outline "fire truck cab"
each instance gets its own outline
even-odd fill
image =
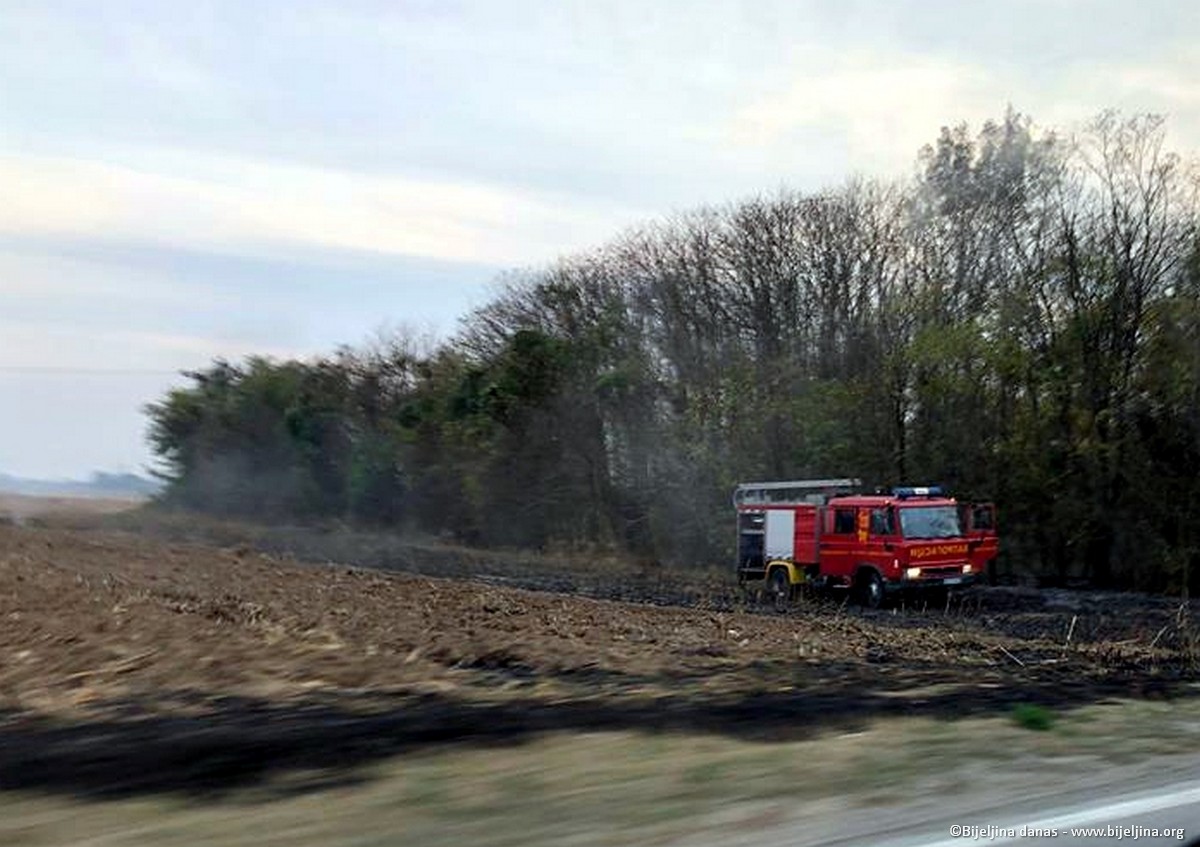
[[[879,607],[890,592],[968,585],[988,570],[998,551],[994,506],[988,503],[959,503],[936,487],[898,487],[887,493],[861,494],[861,483],[853,478],[747,483],[737,486],[733,499],[737,517],[737,573],[740,583],[759,582],[777,602],[787,601],[798,586],[850,590],[865,607]]]

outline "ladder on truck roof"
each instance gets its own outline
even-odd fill
[[[861,480],[847,478],[766,482],[752,482],[739,484],[734,491],[733,503],[735,507],[754,505],[783,504],[804,504],[823,505],[831,497],[840,495],[857,493],[861,488]]]

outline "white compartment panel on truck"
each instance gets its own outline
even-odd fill
[[[796,514],[793,510],[774,509],[765,511],[765,536],[764,553],[766,561],[777,560],[792,560],[795,552],[795,526]]]

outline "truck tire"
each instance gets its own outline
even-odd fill
[[[776,610],[781,612],[787,609],[791,596],[791,584],[786,569],[779,567],[772,570],[769,577],[767,589],[769,598]]]
[[[882,607],[885,597],[885,590],[883,581],[878,571],[872,568],[864,568],[858,572],[855,586],[858,597],[858,601],[863,608],[876,609]]]

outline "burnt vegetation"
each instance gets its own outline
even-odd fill
[[[1163,118],[1104,114],[1075,135],[1046,131],[1013,112],[979,129],[949,128],[921,152],[916,176],[897,184],[860,179],[818,194],[786,192],[682,215],[626,233],[593,251],[508,277],[494,301],[464,319],[458,336],[436,346],[402,335],[312,361],[217,362],[149,408],[152,440],[168,482],[165,503],[226,514],[290,520],[343,520],[453,536],[472,545],[623,551],[642,561],[678,564],[729,562],[732,535],[728,494],[743,479],[854,476],[877,483],[941,482],[959,497],[993,499],[998,503],[1007,573],[1114,588],[1180,592],[1196,590],[1200,490],[1200,252],[1196,168],[1168,149]]]

